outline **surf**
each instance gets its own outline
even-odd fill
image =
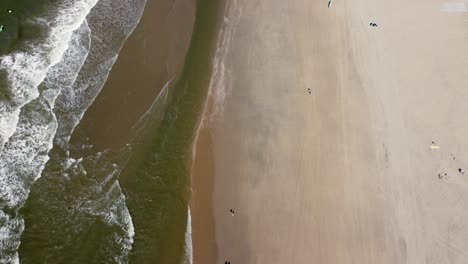
[[[124,42],[134,29],[147,2],[143,0],[112,2],[108,0],[88,0],[86,1],[61,1],[47,6],[47,13],[43,13],[27,18],[23,23],[42,29],[45,33],[36,38],[18,44],[18,49],[0,57],[1,89],[6,91],[0,101],[0,202],[0,218],[3,222],[0,228],[0,263],[18,263],[22,257],[18,252],[25,229],[25,221],[19,213],[27,200],[31,189],[41,177],[49,163],[61,167],[56,174],[48,175],[64,181],[72,179],[72,175],[61,174],[73,165],[81,169],[83,160],[99,160],[106,156],[101,153],[83,158],[69,157],[69,139],[87,108],[91,105],[103,86]],[[111,183],[109,190],[115,199],[106,201],[112,206],[97,207],[93,214],[102,218],[104,222],[111,226],[117,226],[124,233],[112,235],[109,239],[120,245],[112,258],[119,263],[125,263],[133,242],[134,230],[130,214],[125,204],[125,198],[117,181],[115,164],[103,165],[99,165],[108,169],[103,180],[103,184]],[[86,170],[71,169],[79,175],[86,174]],[[94,190],[103,190],[98,184]],[[56,150],[49,154],[54,145]],[[109,193],[103,191],[101,196]],[[94,168],[85,168],[90,171]]]
[[[25,105],[39,96],[38,86],[44,81],[50,68],[59,62],[65,52],[69,47],[70,40],[74,31],[80,27],[93,6],[97,3],[98,0],[83,0],[81,1],[59,1],[49,5],[47,11],[25,19],[22,23],[24,27],[30,27],[45,32],[44,36],[40,35],[34,38],[30,38],[17,44],[19,49],[0,57],[0,73],[2,77],[0,80],[0,85],[2,92],[2,98],[0,98],[0,139],[0,152],[3,146],[13,134],[19,119],[20,109]]]
[[[18,216],[18,211],[23,205],[28,196],[30,187],[40,176],[45,164],[49,160],[48,153],[51,148],[57,127],[57,120],[53,110],[54,104],[62,86],[71,85],[76,80],[77,74],[88,54],[87,42],[89,31],[85,22],[71,38],[69,48],[60,62],[51,68],[44,80],[38,87],[39,94],[37,98],[26,104],[21,108],[16,127],[0,154],[0,185],[1,209],[0,217],[4,222],[0,232],[0,240],[2,244],[0,262],[5,263],[18,263],[18,255],[16,251],[19,245],[21,233],[24,229],[24,220]]]

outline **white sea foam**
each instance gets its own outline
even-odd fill
[[[14,132],[19,118],[20,109],[16,108],[12,109],[13,108],[9,106],[0,102],[0,153],[5,143],[11,136]]]
[[[71,134],[82,118],[85,112],[93,102],[108,77],[110,71],[117,58],[115,54],[109,58],[96,58],[99,57],[98,53],[94,52],[89,55],[89,63],[85,64],[80,72],[80,75],[74,85],[63,89],[57,100],[55,111],[59,121],[57,135],[54,142],[59,145],[64,149],[67,149]],[[100,64],[96,66],[96,61]]]
[[[224,106],[225,97],[230,91],[229,87],[226,85],[225,80],[226,71],[224,63],[229,52],[230,45],[237,25],[240,19],[242,13],[241,9],[237,7],[237,0],[232,0],[227,5],[224,14],[224,18],[218,38],[215,56],[213,60],[212,71],[208,92],[203,108],[200,121],[197,127],[194,140],[192,146],[192,158],[193,160],[196,154],[198,140],[201,129],[217,116],[222,115]],[[209,102],[212,101],[214,106],[212,112],[207,120]],[[192,172],[193,170],[193,161],[192,163]]]
[[[223,22],[221,28],[217,43],[217,45],[212,67],[212,74],[208,90],[200,120],[196,130],[195,137],[192,146],[192,158],[194,158],[196,154],[197,144],[201,129],[209,122],[213,121],[217,116],[221,116],[223,114],[224,104],[226,96],[230,91],[230,83],[227,85],[225,79],[226,71],[224,63],[229,53],[230,45],[238,23],[242,14],[242,9],[237,7],[237,0],[233,0],[226,5]],[[208,118],[208,108],[210,101],[213,103],[213,107],[212,112]]]
[[[69,140],[75,128],[79,123],[86,111],[98,95],[107,79],[110,71],[115,62],[124,42],[136,26],[142,14],[146,1],[142,0],[123,1],[101,0],[92,11],[88,18],[89,24],[92,31],[91,41],[92,45],[87,61],[81,70],[77,80],[74,85],[63,90],[57,101],[55,112],[59,121],[55,143],[65,150],[69,148]],[[91,195],[81,197],[75,209],[76,213],[99,215],[109,225],[121,227],[125,234],[113,234],[113,243],[120,248],[119,253],[115,253],[113,259],[118,263],[126,263],[133,242],[133,238],[135,233],[131,216],[125,203],[125,199],[115,175],[111,172],[108,177],[90,190],[85,190]],[[103,188],[111,180],[112,198],[111,200]],[[94,159],[101,159],[102,153],[97,153]],[[115,164],[112,168],[116,169],[119,165]],[[87,166],[89,170],[97,169],[91,167]],[[74,178],[73,173],[68,176]],[[82,173],[87,174],[84,170]],[[88,174],[92,175],[96,172]]]
[[[230,91],[230,84],[226,84],[225,79],[226,71],[224,63],[229,53],[230,45],[238,23],[242,14],[242,10],[237,7],[237,0],[234,0],[227,3],[224,14],[224,18],[219,35],[214,60],[213,58],[212,74],[208,90],[208,94],[205,100],[201,119],[196,130],[195,137],[192,146],[192,166],[191,171],[193,172],[194,161],[197,150],[197,143],[199,138],[200,132],[205,125],[216,117],[222,115],[226,96]],[[184,263],[193,263],[191,221],[190,208],[188,214],[188,222],[186,234],[186,258]],[[214,108],[208,119],[207,120],[209,100],[212,100]]]
[[[108,77],[110,71],[118,56],[118,54],[125,40],[131,33],[139,21],[143,11],[146,1],[142,0],[122,1],[101,0],[92,11],[88,19],[89,24],[92,31],[92,42],[91,51],[89,55],[88,62],[84,65],[74,86],[63,90],[57,101],[56,108],[57,116],[59,120],[59,125],[55,143],[66,148],[71,135],[83,116],[85,112],[94,101],[101,90]]]
[[[97,1],[98,0],[82,0],[80,1],[57,1],[48,6],[48,13],[29,18],[23,22],[24,26],[33,26],[41,28],[43,30],[50,30],[46,37],[29,40],[20,51],[16,51],[0,57],[0,72],[7,78],[1,85],[7,94],[0,102],[0,124],[4,127],[0,131],[0,151],[14,131],[18,121],[19,109],[26,104],[39,96],[38,86],[45,78],[49,68],[57,63],[61,60],[63,53],[67,50],[70,39],[73,33],[83,22],[85,18]]]
[[[72,85],[64,87],[56,101],[54,112],[57,116],[58,126],[54,142],[59,146],[69,155],[69,140],[74,130],[101,90],[124,42],[136,26],[142,14],[146,0],[100,0],[90,13],[87,19],[91,33],[91,47],[86,61],[82,67],[76,80]],[[75,216],[81,219],[79,225],[93,225],[94,221],[89,222],[89,216],[98,217],[115,231],[115,226],[119,227],[123,232],[114,232],[108,246],[115,250],[112,257],[116,263],[126,263],[132,245],[135,232],[130,214],[125,203],[125,198],[117,180],[120,164],[107,164],[106,159],[106,153],[96,153],[96,155],[79,159],[56,157],[50,162],[59,163],[63,167],[64,175],[52,172],[45,178],[59,181],[61,185],[73,185],[73,179],[86,175],[86,179],[92,179],[94,184],[90,186],[78,186],[72,188],[79,191],[78,195],[73,198],[73,212]],[[66,218],[57,224],[63,225],[64,231],[75,220]],[[62,206],[59,201],[51,200],[48,206]],[[40,188],[49,185],[46,180]]]
[[[29,193],[31,185],[39,176],[45,164],[49,158],[47,154],[52,147],[52,142],[57,126],[56,118],[52,110],[55,101],[62,87],[73,84],[78,72],[82,65],[87,55],[89,47],[89,29],[85,22],[70,39],[70,47],[66,52],[60,62],[51,68],[43,82],[38,88],[39,97],[21,107],[16,129],[5,145],[0,155],[0,203],[1,209],[0,218],[4,224],[0,227],[0,263],[18,262],[18,256],[16,252],[20,242],[20,236],[24,228],[24,220],[17,216],[17,210],[22,207]]]
[[[118,263],[126,263],[130,251],[132,247],[133,239],[135,233],[131,216],[126,206],[125,199],[117,179],[124,164],[120,166],[112,163],[107,160],[108,156],[113,156],[105,153],[103,155],[99,154],[82,159],[66,158],[64,170],[69,172],[70,178],[66,179],[60,180],[65,185],[73,185],[72,178],[83,178],[82,182],[91,181],[93,184],[82,184],[72,187],[75,191],[72,204],[75,219],[64,219],[62,224],[67,223],[67,226],[76,226],[76,221],[83,225],[91,224],[92,225],[94,221],[87,223],[90,216],[101,219],[107,226],[120,228],[123,232],[122,234],[115,232],[108,235],[112,238],[108,243],[113,243],[112,247],[117,247],[119,252],[113,252],[111,257]],[[90,178],[86,175],[86,169],[92,171]],[[70,243],[75,243],[75,241],[67,241]]]
[[[142,129],[146,127],[148,123],[156,118],[161,117],[155,114],[159,111],[159,110],[164,109],[165,105],[166,105],[169,93],[169,87],[174,78],[174,77],[167,81],[166,83],[160,91],[149,108],[148,109],[138,120],[132,127],[132,130],[135,135],[139,135],[142,130]]]
[[[146,0],[102,0],[89,12],[98,0],[81,0],[71,1],[59,0],[50,5],[48,14],[28,19],[24,23],[50,30],[46,38],[34,40],[24,44],[25,48],[20,52],[14,52],[0,58],[0,73],[7,78],[0,86],[8,88],[6,97],[0,99],[0,263],[18,263],[19,259],[17,251],[24,228],[24,220],[17,215],[18,209],[22,207],[33,183],[37,180],[49,158],[48,154],[55,134],[55,142],[67,151],[70,135],[102,88],[125,40],[133,30],[142,14]],[[129,211],[125,204],[125,198],[117,180],[119,165],[107,163],[83,166],[83,159],[66,158],[63,162],[64,168],[75,167],[81,169],[55,175],[61,180],[73,179],[77,175],[86,175],[94,169],[104,167],[109,169],[90,189],[85,189],[83,193],[75,202],[76,213],[97,216],[110,226],[119,226],[123,233],[119,232],[112,234],[113,238],[109,241],[119,252],[112,255],[116,263],[124,263],[128,261],[128,254],[133,243],[134,229]],[[99,160],[103,156],[99,153],[87,160]],[[89,28],[85,19],[88,14]]]
[[[209,119],[214,119],[217,115],[223,115],[224,103],[226,97],[230,92],[231,86],[230,82],[226,83],[226,76],[230,73],[225,67],[225,61],[229,53],[230,45],[238,23],[242,14],[242,9],[237,6],[237,0],[230,1],[226,6],[223,22],[217,44],[215,56],[213,62],[212,76],[210,81],[208,93],[208,98],[213,100],[214,108]]]
[[[193,262],[193,252],[192,233],[192,224],[190,208],[188,208],[187,224],[185,238],[185,259],[183,260],[183,264],[192,264]]]

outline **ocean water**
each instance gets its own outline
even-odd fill
[[[82,156],[73,149],[83,147],[83,143],[69,144],[69,138],[82,116],[99,92],[107,77],[123,43],[137,24],[145,5],[145,0],[119,1],[99,0],[61,0],[57,1],[7,1],[0,4],[0,20],[3,30],[0,35],[0,263],[62,263],[60,259],[75,258],[71,263],[81,259],[68,253],[79,246],[79,236],[88,231],[97,220],[106,228],[113,230],[101,241],[103,255],[95,254],[92,263],[102,259],[109,263],[124,263],[131,248],[134,231],[130,215],[125,204],[125,199],[117,180],[119,166],[125,166],[125,159],[109,160],[110,153],[99,153],[89,156]],[[43,225],[49,226],[53,224],[62,228],[56,239]],[[37,234],[48,240],[42,245]],[[120,156],[128,154],[128,150],[122,150]],[[30,194],[39,197],[27,200]],[[72,188],[75,192],[70,192],[65,188]]]
[[[126,146],[97,152],[89,142],[86,135],[75,130],[83,116],[100,92],[125,41],[138,23],[147,0],[1,0],[0,5],[0,80],[0,263],[191,263],[191,229],[188,203],[191,193],[189,177],[191,146],[209,82],[211,47],[215,29],[218,0],[202,0],[198,2],[197,23],[186,65],[178,78],[169,81],[151,108],[135,125],[135,139]]]
[[[218,12],[223,5],[224,1],[214,0],[202,0],[197,2],[197,14],[190,48],[185,61],[185,65],[180,77],[175,79],[158,97],[159,101],[155,103],[143,123],[145,128],[136,140],[134,145],[139,147],[134,152],[127,165],[121,173],[120,182],[127,199],[127,205],[131,213],[135,231],[134,242],[129,259],[130,263],[191,263],[191,229],[188,204],[191,196],[190,173],[192,153],[192,145],[203,108],[209,85],[218,30],[217,25],[222,16],[222,12]]]

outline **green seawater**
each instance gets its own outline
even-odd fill
[[[196,127],[199,121],[211,76],[212,58],[216,44],[217,29],[221,8],[224,1],[212,0],[198,0],[195,25],[190,47],[183,70],[170,86],[164,100],[157,105],[138,135],[128,146],[99,153],[87,148],[86,134],[73,136],[76,142],[70,142],[70,154],[56,146],[49,152],[50,160],[46,165],[41,177],[33,186],[26,204],[19,214],[25,221],[25,229],[22,236],[19,251],[21,263],[65,263],[69,264],[94,263],[144,263],[179,264],[184,260],[188,205],[191,194],[189,173],[191,158],[191,148]],[[24,19],[36,13],[48,12],[43,8],[56,0],[3,0],[0,4],[0,22],[4,27],[4,31],[0,32],[0,55],[19,49],[30,39],[41,37],[48,30],[39,28],[29,28],[23,23]],[[133,244],[129,237],[128,226],[123,218],[128,207],[135,231]],[[116,221],[100,212],[114,212]],[[130,244],[132,249],[129,254],[123,253]],[[70,157],[78,158],[70,163]],[[2,97],[2,87],[0,87],[0,100]]]
[[[219,10],[223,1],[211,0],[199,0],[197,7],[196,20],[190,48],[186,59],[186,63],[180,78],[174,86],[170,88],[170,99],[162,121],[158,124],[154,124],[159,128],[142,139],[142,149],[137,152],[134,159],[130,161],[120,178],[121,185],[127,198],[127,204],[132,216],[136,233],[132,251],[130,257],[130,263],[180,263],[185,249],[185,234],[187,223],[188,202],[191,196],[189,174],[191,155],[191,148],[194,137],[194,132],[199,120],[211,76],[212,58],[216,38]]]
[[[51,2],[58,1],[56,0],[2,0],[0,3],[0,23],[3,27],[3,31],[0,34],[0,55],[13,51],[17,49],[21,49],[24,42],[39,37],[45,33],[48,29],[33,26],[29,23],[25,23],[25,20],[29,17],[48,12],[47,6]]]

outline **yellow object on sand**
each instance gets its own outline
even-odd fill
[[[440,149],[440,146],[435,145],[431,145],[430,148],[433,149]]]

